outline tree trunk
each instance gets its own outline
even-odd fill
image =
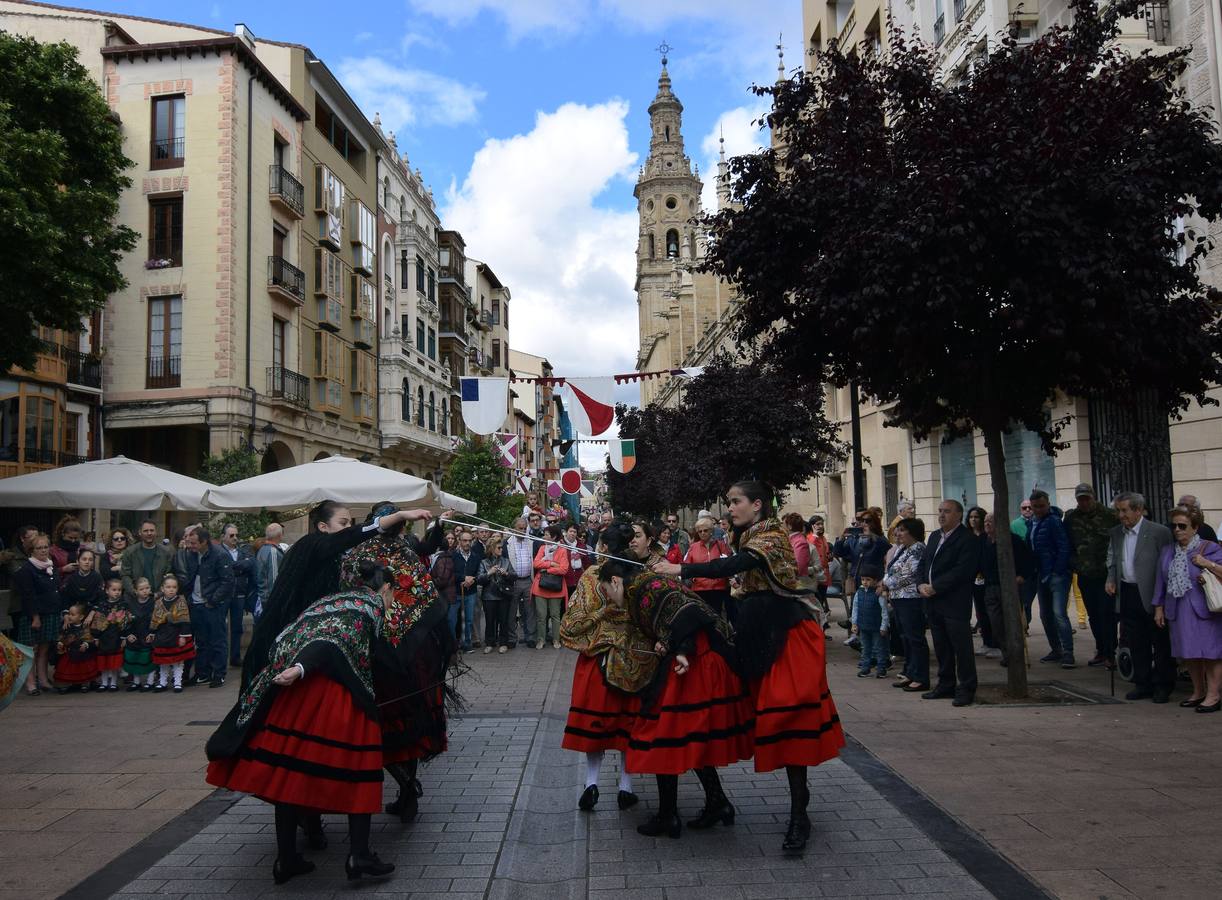
[[[1001,429],[998,425],[981,429],[987,450],[991,482],[994,493],[994,507],[993,512],[1005,633],[1005,654],[1008,660],[1007,674],[1008,694],[1018,699],[1028,696],[1026,626],[1017,587],[1015,564],[1008,515],[1009,494]]]

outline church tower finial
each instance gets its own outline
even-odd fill
[[[778,81],[782,81],[786,80],[783,52],[784,52],[783,39],[783,33],[779,33],[776,48],[778,55]]]

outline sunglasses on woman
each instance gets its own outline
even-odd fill
[[[1178,531],[1183,531],[1190,530],[1192,527],[1190,523],[1177,522],[1172,524],[1172,529]]]

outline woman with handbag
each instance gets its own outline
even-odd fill
[[[1209,585],[1206,580],[1222,577],[1222,545],[1203,540],[1198,533],[1203,521],[1200,510],[1188,507],[1177,507],[1168,514],[1174,542],[1162,549],[1152,602],[1156,625],[1161,628],[1170,627],[1171,653],[1186,664],[1194,686],[1191,697],[1181,702],[1180,707],[1195,708],[1198,713],[1218,712],[1222,707],[1222,607],[1213,611],[1207,592],[1221,593],[1222,584]]]
[[[548,630],[548,618],[552,623],[553,647],[560,648],[559,631],[564,603],[569,595],[565,578],[570,570],[570,558],[568,550],[561,543],[564,537],[562,527],[551,523],[545,530],[545,536],[550,543],[541,544],[534,561],[535,578],[531,589],[536,611],[537,642],[536,649],[542,649],[546,641]]]

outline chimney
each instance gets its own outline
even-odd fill
[[[235,36],[243,41],[248,46],[251,51],[255,51],[255,37],[252,31],[243,23],[236,23],[234,31]]]

